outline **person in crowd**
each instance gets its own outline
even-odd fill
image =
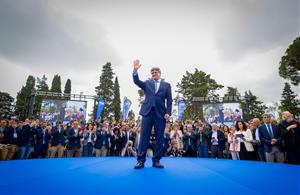
[[[27,159],[29,158],[31,153],[33,150],[34,139],[34,135],[36,131],[35,127],[36,125],[33,117],[28,117],[30,118],[26,119],[22,128],[20,131],[20,133],[18,145],[19,149],[18,158],[21,159]]]
[[[184,151],[179,149],[178,144],[178,143],[174,138],[172,141],[171,139],[171,144],[170,144],[168,149],[167,150],[167,156],[172,157],[182,157],[182,156],[184,153]]]
[[[176,121],[173,125],[172,129],[170,133],[170,139],[175,140],[178,142],[177,144],[179,148],[179,149],[183,149],[183,136],[182,131],[178,128],[180,128],[179,125],[180,124]]]
[[[169,148],[170,136],[171,124],[169,123],[167,123],[164,134],[164,141],[163,143],[164,153],[166,156],[167,149]]]
[[[136,157],[137,155],[136,149],[133,147],[133,141],[129,140],[126,145],[123,149],[121,155],[121,156],[126,157],[124,156],[129,157]]]
[[[119,156],[121,155],[123,140],[121,136],[120,129],[116,126],[115,128],[114,126],[113,133],[110,140],[111,142],[111,149],[110,147],[111,156]]]
[[[259,132],[260,120],[261,119],[255,118],[251,120],[252,130],[253,139],[252,144],[254,148],[256,155],[256,160],[265,162],[265,153],[263,145],[260,140],[259,136]]]
[[[96,129],[93,122],[92,124],[91,122],[89,123],[88,123],[86,128],[83,132],[83,156],[86,157],[92,157],[93,155],[93,149],[96,138]]]
[[[104,122],[102,128],[100,128],[97,130],[96,131],[96,140],[94,146],[96,151],[96,155],[97,157],[102,156],[107,156],[110,146],[110,139],[111,135],[109,127],[110,127],[108,122]]]
[[[208,151],[210,144],[210,138],[211,130],[209,126],[205,124],[201,123],[203,122],[202,121],[198,122],[195,128],[197,140],[198,153],[198,157],[204,158],[208,158]]]
[[[223,132],[219,130],[218,124],[214,123],[212,125],[212,131],[210,136],[211,138],[211,158],[223,158],[223,153],[225,142],[225,137]]]
[[[11,121],[9,126],[5,126],[4,130],[3,131],[3,144],[5,144],[5,148],[6,148],[5,152],[2,153],[2,155],[1,159],[4,160],[12,160],[16,153],[17,155],[18,147],[18,140],[20,133],[20,131],[18,127],[18,121],[14,119]],[[7,121],[5,124],[6,125]]]
[[[184,156],[187,157],[196,157],[197,155],[197,148],[196,144],[197,138],[195,133],[193,129],[193,126],[190,122],[188,125],[187,123],[186,131],[184,133],[183,137],[184,145],[184,149],[185,153]]]
[[[80,157],[81,155],[81,144],[80,140],[82,137],[83,133],[80,129],[78,121],[73,121],[71,124],[71,128],[68,129],[67,135],[68,143],[66,149],[67,147],[67,157]]]
[[[271,118],[268,114],[264,114],[262,117],[264,122],[259,128],[259,133],[260,139],[264,147],[266,159],[267,162],[275,162],[283,163],[284,161],[284,156],[282,142],[282,135],[278,126],[275,126],[271,124]]]
[[[152,128],[150,137],[147,151],[147,157],[153,157],[154,152],[155,154],[155,149],[156,141],[155,132],[154,128]]]
[[[5,130],[8,126],[8,124],[6,120],[2,119],[1,118],[0,135],[0,160],[6,160],[6,158],[8,151],[6,144],[4,144],[4,132]]]
[[[284,148],[286,152],[287,160],[288,164],[300,164],[300,123],[294,119],[292,114],[290,112],[286,111],[281,114],[283,114],[283,118],[284,120],[280,122],[279,126],[278,126],[283,135],[284,144]]]
[[[237,139],[236,132],[236,127],[235,125],[231,125],[229,130],[229,134],[227,136],[228,141],[229,145],[229,150],[231,154],[232,160],[240,160],[239,154],[240,150],[240,141],[241,140]]]
[[[36,158],[46,158],[48,151],[49,142],[51,138],[51,134],[52,126],[49,122],[47,125],[47,122],[43,122],[41,126],[37,128],[36,143]]]
[[[253,138],[251,130],[247,128],[247,126],[245,122],[240,120],[236,124],[236,130],[237,128],[236,136],[240,143],[240,149],[239,156],[240,160],[252,160],[256,159],[256,158],[253,146],[252,144]]]
[[[58,158],[62,158],[63,156],[64,150],[64,146],[66,139],[65,137],[66,135],[67,126],[65,125],[63,126],[59,120],[56,124],[56,126],[52,128],[51,133],[51,143],[50,154],[50,158],[54,158],[57,156]]]
[[[228,137],[229,131],[229,127],[227,125],[223,124],[221,130],[224,134],[225,138],[225,147],[223,152],[225,159],[228,159],[230,155],[229,148]]]

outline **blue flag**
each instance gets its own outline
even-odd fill
[[[98,106],[96,116],[96,120],[98,120],[100,118],[105,105],[105,100],[102,98],[100,98],[98,102]]]
[[[128,117],[129,110],[131,106],[132,102],[126,97],[124,97],[123,106],[122,116],[123,120],[126,120]]]
[[[184,112],[186,107],[186,103],[185,100],[179,100],[178,105],[178,120],[181,121],[183,117]]]

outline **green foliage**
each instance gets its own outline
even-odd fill
[[[42,77],[42,78],[37,77],[37,81],[36,86],[37,91],[49,91],[49,88],[47,82],[47,78],[44,74]],[[41,107],[42,99],[46,99],[47,97],[36,96],[35,99],[34,108],[34,112],[33,112],[35,117],[38,117],[40,113]]]
[[[297,96],[292,90],[290,84],[286,82],[284,86],[284,88],[282,94],[282,99],[280,100],[281,104],[280,109],[283,113],[283,111],[288,111],[294,115],[295,116],[300,116],[300,100],[296,98],[298,97]]]
[[[14,98],[9,95],[8,93],[4,92],[0,92],[0,116],[4,118],[7,118],[13,115],[13,106]]]
[[[118,120],[121,118],[121,107],[120,90],[120,85],[119,87],[118,77],[116,77],[114,83],[113,90],[114,94],[114,98],[112,102],[113,111],[115,119]]]
[[[298,85],[300,82],[300,37],[297,37],[293,42],[287,49],[285,52],[284,57],[283,55],[280,62],[279,71],[279,75],[285,79],[286,79],[290,80],[293,85]]]
[[[29,107],[32,91],[35,90],[35,79],[34,77],[30,75],[27,79],[26,84],[24,87],[23,85],[21,89],[17,94],[16,103],[15,114],[20,118],[18,119],[23,120],[28,116],[29,112]]]
[[[254,118],[259,118],[264,114],[266,109],[267,109],[267,106],[262,103],[264,102],[259,101],[257,96],[253,95],[251,91],[249,90],[250,91],[245,91],[245,96],[244,94],[245,100],[241,102],[241,104],[243,112],[243,118],[247,121],[248,121]]]

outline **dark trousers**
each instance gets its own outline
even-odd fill
[[[221,150],[219,145],[212,145],[211,148],[211,158],[223,158],[223,153],[222,148]]]
[[[164,150],[163,146],[164,136],[165,122],[166,124],[165,119],[158,118],[155,112],[155,108],[152,108],[150,112],[147,116],[142,117],[141,128],[140,142],[139,145],[137,161],[145,163],[146,159],[146,155],[150,139],[151,131],[153,126],[154,126],[155,132],[155,152],[153,158],[152,157],[153,162],[156,162],[160,160],[164,154]]]
[[[262,161],[265,162],[266,161],[265,157],[265,153],[264,149],[262,145],[260,145],[256,147],[255,150],[257,154],[257,159],[258,161]]]

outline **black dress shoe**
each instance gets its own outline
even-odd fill
[[[142,162],[137,162],[137,163],[134,168],[135,169],[139,169],[144,168],[144,163]]]
[[[153,165],[152,166],[156,168],[164,168],[164,166],[159,162],[153,162]]]

